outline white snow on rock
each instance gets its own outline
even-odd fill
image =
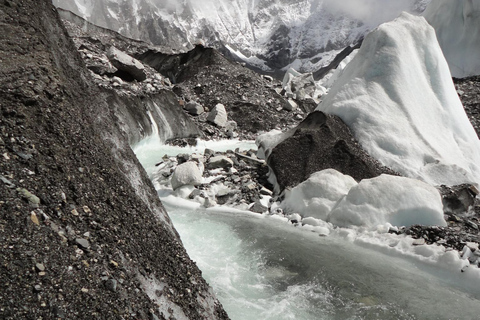
[[[385,165],[408,177],[420,179],[434,185],[444,184],[453,185],[469,182],[480,183],[480,144],[475,132],[468,119],[453,84],[447,63],[437,42],[434,29],[423,18],[404,13],[392,22],[383,24],[367,35],[358,53],[347,66],[317,109],[330,114],[338,115],[352,130],[356,138],[367,152]]]
[[[429,23],[435,28],[438,40],[450,67],[450,71],[454,77],[461,78],[476,75],[480,75],[480,0],[437,0],[431,2],[425,10],[424,16]]]
[[[172,176],[171,182],[173,190],[175,190],[183,186],[188,185],[200,185],[202,182],[202,173],[195,162],[189,161],[177,166]]]
[[[282,205],[285,212],[299,213],[304,217],[312,217],[318,219],[326,220],[329,213],[339,200],[346,195],[353,186],[358,184],[352,177],[343,174],[333,169],[327,169],[312,174],[307,180],[301,183],[289,191],[287,190],[285,195],[285,199]]]
[[[394,226],[428,225],[447,226],[444,218],[442,201],[439,192],[433,187],[423,182],[413,179],[388,175],[383,175],[375,178],[362,180],[359,184],[351,188],[346,197],[344,197],[330,213],[328,221],[340,227],[361,226],[373,227],[389,223]]]

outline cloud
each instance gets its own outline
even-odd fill
[[[383,22],[389,21],[395,18],[403,11],[412,11],[415,3],[420,1],[410,0],[344,0],[340,1],[336,0],[325,0],[324,4],[328,9],[346,14],[369,25],[375,26]]]

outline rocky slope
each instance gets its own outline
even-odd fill
[[[95,85],[82,60],[61,24],[57,13],[49,1],[1,0],[0,5],[0,22],[2,30],[0,37],[0,237],[0,319],[83,319],[87,318],[104,319],[224,319],[228,318],[193,262],[188,257],[152,186],[128,145],[126,137],[115,121],[117,117]]]

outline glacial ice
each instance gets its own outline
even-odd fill
[[[418,180],[384,174],[375,178],[362,180],[358,185],[352,187],[348,193],[329,214],[328,221],[335,225],[343,227],[358,226],[365,226],[372,227],[389,223],[394,226],[428,225],[447,226],[444,218],[442,201],[439,192],[433,187]]]
[[[458,0],[456,1],[444,0],[431,1],[424,13],[426,20],[433,26],[436,31],[437,37],[450,68],[451,73],[454,77],[461,78],[476,75],[480,75],[480,0]]]
[[[333,169],[327,169],[313,174],[305,181],[301,183],[292,189],[286,191],[284,202],[282,204],[284,211],[288,213],[299,213],[303,217],[311,217],[327,221],[327,216],[340,199],[342,199],[357,182],[351,177],[343,174]]]
[[[480,182],[480,143],[475,132],[468,119],[453,84],[447,63],[437,42],[434,30],[423,18],[404,13],[394,21],[383,24],[367,35],[358,53],[347,66],[317,109],[327,113],[338,115],[352,130],[356,138],[367,152],[385,165],[406,176],[422,180],[433,185],[451,185]]]

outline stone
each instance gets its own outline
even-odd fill
[[[116,76],[115,75],[112,79],[113,84],[114,83],[117,83],[121,85],[124,83],[122,79]]]
[[[45,266],[41,263],[36,263],[35,266],[35,270],[36,268],[37,272],[41,272],[45,271]]]
[[[222,104],[217,104],[210,112],[208,115],[207,120],[208,121],[212,123],[218,127],[225,127],[227,123],[227,113],[224,105]]]
[[[40,224],[38,217],[35,212],[32,211],[30,215],[30,218],[33,223],[37,225],[41,225]]]
[[[233,161],[229,158],[225,156],[216,156],[210,158],[206,166],[206,168],[210,170],[219,168],[226,169],[233,167]]]
[[[205,158],[206,157],[207,157],[211,156],[215,154],[215,151],[211,149],[206,148],[204,151]]]
[[[17,192],[19,192],[23,198],[27,200],[32,207],[37,208],[38,208],[40,203],[40,199],[38,197],[27,190],[23,188],[17,188]]]
[[[81,238],[77,238],[76,237],[75,242],[81,249],[88,249],[90,248],[90,244],[88,240]]]
[[[118,284],[117,280],[113,279],[108,279],[105,283],[105,287],[110,291],[115,292],[117,289],[117,284]]]
[[[124,72],[130,75],[134,79],[138,81],[144,81],[147,77],[144,66],[141,62],[125,53],[112,46],[107,52],[107,56],[111,63],[115,67],[119,70]]]
[[[288,111],[293,111],[299,108],[298,107],[298,106],[296,102],[291,99],[288,99],[288,103],[284,104],[284,109]]]
[[[479,230],[479,228],[478,224],[477,224],[474,222],[470,220],[466,220],[465,223],[468,226],[475,230]]]
[[[268,211],[268,208],[261,203],[260,200],[257,200],[250,209],[250,211],[261,214]]]
[[[199,186],[202,182],[202,174],[196,163],[191,161],[189,161],[184,163],[177,166],[172,176],[171,183],[173,190],[175,190],[183,186],[188,185]]]
[[[0,181],[2,181],[8,188],[12,188],[16,186],[11,182],[11,181],[4,177],[5,176],[0,175]]]
[[[186,162],[190,159],[190,155],[188,154],[178,154],[176,158],[178,163],[178,164],[182,164]]]
[[[201,155],[197,154],[192,154],[191,156],[191,160],[196,162],[199,163],[204,163],[205,161],[205,157]]]
[[[260,190],[260,194],[264,195],[271,196],[273,195],[273,191],[270,190],[264,187],[263,186]]]
[[[184,109],[190,114],[194,116],[198,116],[204,113],[205,111],[204,107],[198,103],[194,101],[189,101],[188,103],[184,105]]]

